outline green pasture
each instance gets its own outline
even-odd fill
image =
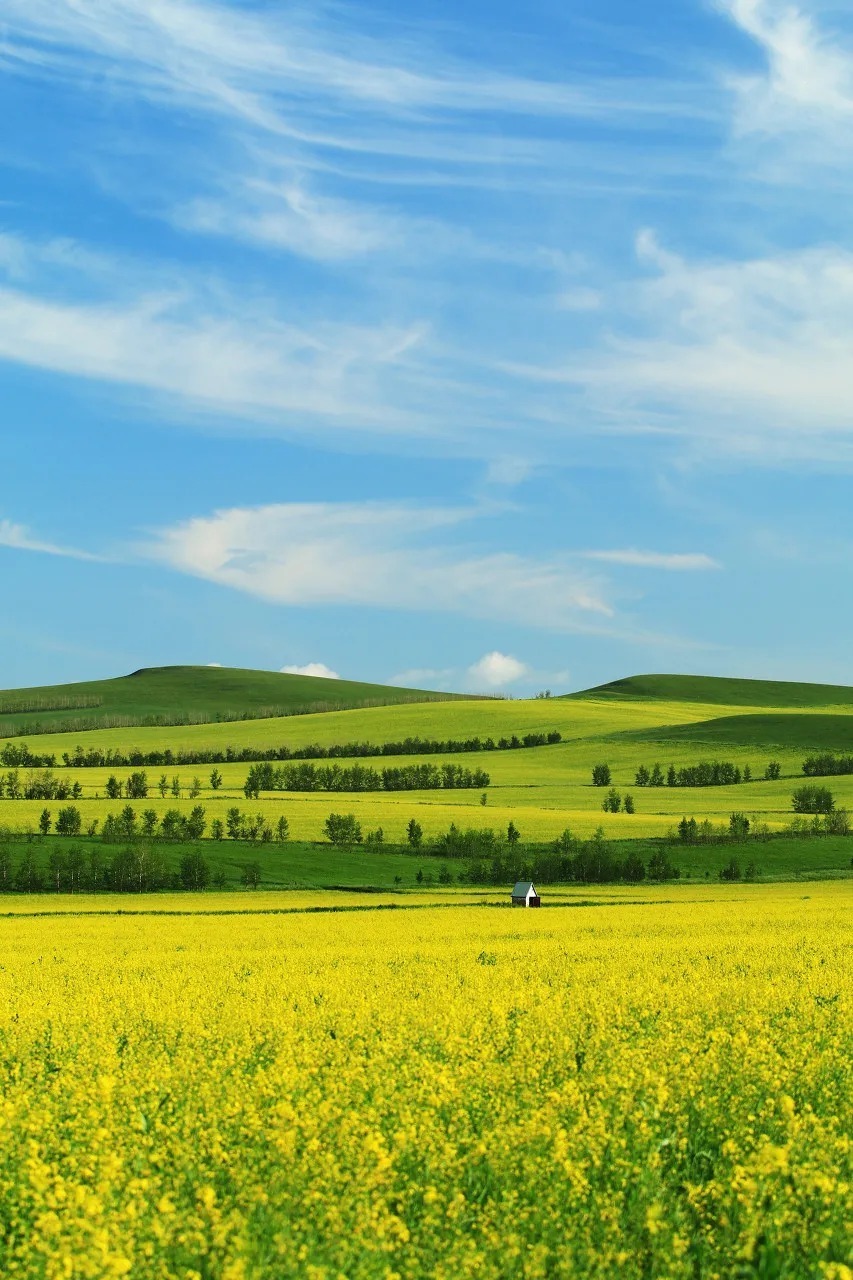
[[[526,841],[549,841],[566,829],[587,837],[600,825],[609,839],[665,838],[683,816],[722,824],[736,810],[777,832],[791,822],[791,792],[803,782],[802,760],[813,751],[851,752],[853,736],[853,691],[823,686],[769,684],[772,695],[789,700],[771,709],[762,681],[715,681],[684,677],[643,677],[608,687],[618,691],[563,699],[432,702],[340,710],[274,719],[177,727],[118,728],[32,738],[30,748],[41,753],[71,751],[78,745],[130,750],[215,750],[344,743],[399,741],[411,736],[444,740],[560,730],[561,744],[522,750],[363,760],[374,768],[447,760],[486,769],[492,778],[484,807],[478,790],[377,793],[274,793],[249,801],[242,795],[248,764],[217,765],[224,784],[215,794],[209,784],[211,765],[147,767],[149,798],[132,802],[138,814],[150,807],[160,816],[171,807],[187,814],[196,803],[204,806],[208,825],[234,805],[275,822],[285,814],[295,840],[319,841],[329,812],[354,812],[366,831],[382,826],[387,841],[402,843],[409,820],[415,817],[428,837],[444,833],[451,824],[504,831],[512,820]],[[736,786],[700,788],[637,788],[634,779],[639,764],[681,767],[716,758],[751,767],[754,781]],[[78,805],[85,825],[120,811],[126,801],[106,800],[103,789],[111,772],[123,780],[131,769],[61,769],[84,788]],[[36,831],[42,808],[55,817],[63,802],[10,800],[0,798],[0,828]],[[593,764],[609,763],[616,790],[633,795],[636,813],[605,814],[602,810],[603,790],[590,785]],[[840,806],[853,810],[853,775],[825,780]],[[155,787],[161,774],[178,779],[181,797],[160,796]],[[768,783],[762,777],[771,758],[781,763],[782,778]],[[714,703],[722,685],[731,697],[753,697],[752,703]],[[194,777],[202,784],[198,798],[187,795]],[[660,698],[647,691],[648,682],[662,682]],[[679,700],[678,694],[704,696],[705,701]],[[834,702],[807,702],[818,695]]]
[[[592,699],[574,701],[558,699],[496,700],[415,703],[353,709],[239,722],[166,727],[140,726],[40,735],[29,744],[38,754],[72,752],[77,745],[122,751],[207,750],[224,751],[228,746],[258,749],[282,746],[327,745],[352,741],[389,742],[414,737],[439,740],[505,736],[558,729],[566,740],[585,740],[707,720],[718,710],[709,704],[670,702],[616,702]]]
[[[344,680],[333,680],[271,672],[217,667],[177,666],[145,669],[113,679],[0,691],[0,726],[26,728],[28,724],[99,719],[106,725],[117,720],[137,721],[158,716],[167,720],[182,716],[202,720],[237,718],[242,713],[259,714],[274,708],[295,712],[434,699],[451,699],[458,696]],[[32,705],[32,710],[18,709]]]
[[[769,708],[853,707],[853,687],[823,684],[691,675],[651,675],[626,677],[576,694],[563,695],[568,698],[585,699],[590,697],[615,699],[700,702],[719,706]]]
[[[268,889],[376,889],[381,890],[438,888],[440,872],[448,869],[458,890],[467,890],[468,862],[399,847],[377,849],[370,847],[339,848],[330,845],[293,840],[283,844],[204,840],[200,845],[155,842],[167,870],[177,871],[182,855],[200,847],[213,879],[221,875],[229,886],[239,887],[246,863],[259,864],[262,886]],[[780,839],[684,847],[675,843],[667,847],[669,857],[682,876],[674,885],[719,883],[719,871],[734,857],[742,868],[762,880],[835,878],[850,872],[853,840],[835,837],[816,839]],[[36,866],[49,884],[50,854],[55,850],[81,849],[85,854],[95,848],[106,863],[120,846],[104,845],[99,841],[46,837],[27,843],[22,841],[4,842],[11,853],[13,873],[27,851],[33,854]],[[659,843],[623,841],[614,846],[615,857],[622,858],[634,850],[646,863],[660,847]],[[585,892],[599,894],[605,886],[588,885]],[[71,897],[65,892],[50,895],[56,902]],[[559,890],[549,885],[546,899]],[[0,896],[0,915],[5,910],[4,897]],[[127,906],[127,894],[118,897]]]

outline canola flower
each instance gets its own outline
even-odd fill
[[[418,1277],[779,1277],[852,1280],[853,1158],[851,887],[828,884],[614,896],[605,905],[522,912],[489,905],[314,915],[8,917],[0,921],[0,1272],[3,1276],[68,1280],[128,1276],[135,1280],[248,1280],[296,1276],[317,1280],[412,1280]]]

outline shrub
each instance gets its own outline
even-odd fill
[[[362,829],[354,814],[345,815],[332,813],[328,817],[324,825],[325,834],[330,842],[337,846],[343,846],[357,844],[362,842]]]
[[[831,814],[834,809],[834,799],[830,790],[826,787],[814,786],[803,786],[794,792],[792,798],[792,805],[794,812],[802,814]]]

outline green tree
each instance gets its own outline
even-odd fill
[[[64,886],[67,873],[67,860],[65,851],[59,848],[53,848],[50,852],[48,864],[50,885],[53,890],[60,892]]]
[[[224,827],[223,822],[217,818],[211,822],[211,838],[216,841],[222,841],[224,837]]]
[[[605,812],[616,813],[620,812],[621,808],[621,797],[618,791],[614,788],[610,788],[602,803],[602,807]]]
[[[769,762],[765,771],[765,779],[772,781],[779,780],[781,773],[781,765],[779,762],[774,760]]]
[[[413,817],[409,822],[407,828],[407,839],[409,846],[413,849],[419,849],[423,841],[423,830],[421,824]]]
[[[149,839],[153,837],[156,831],[159,821],[156,811],[149,809],[145,809],[142,814],[142,835]]]
[[[105,785],[105,791],[107,798],[112,800],[121,799],[123,792],[122,784],[115,775],[110,775]]]
[[[660,850],[655,852],[649,860],[647,872],[649,879],[658,882],[680,878],[680,872],[671,862],[666,850]]]
[[[182,888],[195,891],[202,890],[210,883],[210,869],[206,860],[200,852],[192,851],[184,855],[180,860],[179,873]]]
[[[634,814],[635,810],[635,806],[633,796],[630,794],[626,794],[624,800],[623,806],[626,814]]]
[[[147,798],[148,792],[147,774],[143,771],[132,772],[127,780],[125,787],[125,794],[128,799],[143,799]]]
[[[729,832],[730,838],[737,840],[742,840],[748,837],[750,829],[750,821],[746,814],[738,812],[731,814],[729,820]]]
[[[171,793],[174,798],[180,798],[181,794],[181,788],[180,779],[178,775],[172,777],[171,788]]]
[[[331,813],[325,821],[324,828],[327,839],[336,846],[351,846],[362,842],[362,829],[354,814],[339,814]]]
[[[120,838],[125,839],[133,839],[137,831],[137,816],[132,806],[126,805],[122,810],[118,820],[118,830]]]
[[[191,800],[197,798],[200,793],[202,788],[201,781],[197,776],[194,776],[188,791],[188,795]]]
[[[508,825],[506,839],[510,847],[514,847],[520,842],[520,831],[511,819]]]
[[[243,865],[241,879],[244,886],[253,889],[257,889],[261,882],[261,870],[260,863],[256,862],[251,862]]]
[[[80,834],[82,823],[81,814],[75,806],[68,806],[59,810],[56,821],[56,833],[63,836],[76,836]]]
[[[205,808],[197,804],[191,811],[186,821],[186,833],[188,838],[194,840],[200,840],[203,836],[206,828],[205,813]]]
[[[52,824],[50,810],[44,809],[41,814],[39,820],[39,829],[42,836],[46,836],[49,834]]]
[[[236,840],[240,838],[242,834],[242,818],[241,813],[238,807],[235,806],[228,809],[226,815],[226,827],[229,838]]]
[[[66,867],[68,882],[68,887],[72,893],[79,892],[83,886],[85,874],[85,857],[82,849],[77,846],[72,846],[67,852]]]
[[[831,814],[835,807],[834,797],[828,788],[819,786],[803,786],[794,792],[792,798],[792,805],[794,812],[802,814]]]
[[[288,819],[283,815],[279,817],[276,827],[276,838],[279,842],[283,843],[288,841],[290,833]]]
[[[610,786],[612,779],[610,765],[605,763],[593,766],[592,773],[592,785],[599,787]]]
[[[161,832],[164,839],[169,840],[177,840],[183,838],[186,832],[186,820],[178,809],[169,809],[164,813],[161,823]]]
[[[221,772],[218,769],[214,768],[210,774],[209,780],[211,789],[215,792],[221,788],[223,780]]]
[[[166,775],[164,774],[160,776],[157,786],[159,791],[160,797],[164,799],[166,797],[168,790],[168,781]]]
[[[650,773],[648,769],[645,765],[640,765],[637,770],[635,776],[635,785],[639,787],[647,787],[650,783]]]

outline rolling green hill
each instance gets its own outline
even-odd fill
[[[133,674],[112,679],[34,688],[0,691],[0,736],[47,727],[54,731],[105,728],[123,725],[201,723],[271,716],[458,698],[463,696],[373,684],[243,669],[197,666],[171,666],[141,669]]]
[[[802,751],[814,750],[849,753],[853,747],[853,715],[803,712],[799,714],[757,713],[719,717],[690,724],[671,725],[662,729],[644,730],[632,735],[638,741],[680,744],[688,743],[787,748]]]
[[[853,706],[853,687],[820,684],[688,675],[638,675],[614,681],[563,697],[573,699],[604,698],[618,700],[658,700],[730,706],[769,707],[806,707]]]
[[[356,743],[401,743],[410,737],[440,743],[490,738],[505,748],[460,756],[448,748],[433,751],[429,760],[485,769],[491,778],[487,791],[442,789],[408,792],[270,792],[250,801],[250,812],[273,824],[286,815],[294,841],[320,841],[329,812],[354,813],[366,832],[381,828],[388,844],[404,842],[409,821],[415,816],[428,838],[456,827],[489,827],[502,834],[512,822],[526,841],[554,841],[565,829],[589,837],[600,825],[608,839],[666,838],[685,815],[723,827],[733,812],[745,812],[755,827],[780,831],[792,821],[792,796],[806,756],[820,751],[853,754],[853,688],[682,676],[638,676],[560,699],[476,699],[374,685],[222,668],[172,667],[147,670],[119,679],[0,694],[0,826],[13,833],[35,832],[46,807],[55,823],[60,804],[21,794],[30,765],[13,757],[26,746],[75,788],[84,830],[119,809],[124,800],[107,798],[111,773],[123,784],[130,768],[148,768],[146,807],[160,820],[169,809],[186,816],[200,803],[209,823],[225,820],[231,806],[246,810],[246,764],[236,762],[241,750],[258,753]],[[642,788],[635,782],[639,765],[685,768],[716,758],[738,766],[752,781],[727,786]],[[604,811],[605,791],[592,785],[592,766],[607,763],[619,796],[632,793],[635,813]],[[125,763],[62,764],[79,749],[121,752]],[[853,812],[853,774],[829,782],[837,807]],[[509,740],[529,734],[560,736],[549,744],[509,750]],[[143,759],[167,751],[193,753],[183,764]],[[3,739],[3,725],[13,719],[26,735]],[[424,756],[394,755],[394,766],[422,763]],[[766,779],[769,762],[779,762],[781,777]],[[12,790],[11,769],[21,767]],[[219,763],[217,786],[210,778]]]

